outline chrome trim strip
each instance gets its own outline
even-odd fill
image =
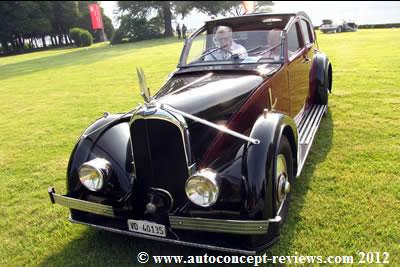
[[[198,122],[228,134],[238,138],[254,144],[259,144],[260,140],[249,137],[232,130],[229,129],[222,125],[219,125],[208,121],[198,117],[176,109],[172,107],[165,104],[160,104],[160,108],[174,113]]]
[[[304,166],[304,165],[309,153],[315,137],[321,123],[323,115],[327,110],[327,105],[316,105],[316,109],[317,108],[319,107],[322,111],[322,112],[317,119],[318,123],[315,125],[313,130],[308,141],[308,143],[298,143],[298,169],[296,176],[297,177],[299,177]],[[306,150],[303,158],[301,159],[299,158],[300,156],[300,147],[301,145],[305,146]],[[306,129],[307,128],[302,128],[302,132],[299,133],[299,140],[303,139],[302,137],[303,133]],[[310,114],[307,114],[305,119],[308,120],[311,118],[307,117]],[[313,109],[315,108],[314,106]]]
[[[282,219],[278,216],[268,220],[235,220],[213,219],[193,217],[183,217],[170,215],[169,218],[172,229],[190,230],[212,232],[216,232],[234,234],[265,234],[268,230],[269,223],[277,223]],[[49,191],[50,198],[52,202],[69,208],[114,218],[119,218],[115,214],[112,206],[100,204],[68,197],[57,194],[53,191]]]
[[[311,126],[310,124],[311,129],[309,134],[308,135],[307,139],[305,141],[306,144],[308,144],[312,141],[311,140],[315,134],[320,124],[324,113],[325,113],[326,107],[327,106],[320,106],[318,112],[318,114],[315,120]]]
[[[108,227],[94,224],[78,221],[71,218],[68,219],[72,223],[80,224],[107,231],[119,234],[127,235],[152,240],[175,244],[177,245],[181,245],[199,248],[211,250],[218,251],[226,252],[234,254],[251,255],[255,255],[257,251],[251,250],[246,250],[230,248],[222,247],[211,245],[195,243],[190,242],[171,239],[164,238],[153,236],[132,232],[113,228]]]
[[[229,220],[217,219],[199,218],[185,217],[173,216],[169,216],[171,226],[173,229],[190,230],[194,230],[211,232],[215,232],[235,234],[265,234],[268,230],[269,220],[258,220],[254,221],[250,220]]]
[[[211,72],[207,74],[189,83],[188,84],[181,87],[172,92],[172,94],[176,94],[181,91],[186,89],[193,85],[198,83],[212,76],[214,74]]]
[[[139,106],[137,106],[131,110],[125,113],[124,113],[111,121],[103,125],[89,133],[85,134],[82,134],[81,138],[85,138],[107,127],[112,124],[116,121],[120,120],[121,119],[125,116],[131,113],[135,113],[141,106],[140,103]]]
[[[112,206],[100,204],[68,197],[60,195],[55,193],[51,193],[52,196],[54,200],[54,203],[73,209],[87,212],[114,218],[117,217],[114,212]]]

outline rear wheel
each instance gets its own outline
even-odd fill
[[[315,104],[324,105],[328,106],[328,101],[329,91],[331,87],[331,80],[332,78],[330,74],[331,72],[330,65],[329,65],[325,68],[329,68],[325,70],[324,84],[318,84],[317,88],[316,89],[316,93]]]
[[[319,85],[317,88],[316,93],[316,97],[315,104],[324,105],[328,105],[328,87],[324,85]]]

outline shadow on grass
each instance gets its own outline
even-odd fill
[[[164,45],[182,42],[172,38],[149,40],[111,46],[110,45],[88,48],[65,48],[61,51],[70,50],[70,52],[65,52],[61,54],[51,55],[41,57],[4,65],[0,66],[0,80],[8,79],[19,76],[27,75],[46,70],[54,70],[60,68],[76,65],[82,65],[91,64],[96,62],[114,57],[123,55],[134,52],[138,52],[142,49],[151,48],[156,48]]]
[[[136,265],[141,266],[136,259],[139,252],[147,252],[150,256],[154,255],[158,256],[167,255],[180,255],[184,256],[191,255],[204,255],[206,251],[196,248],[186,247],[160,242],[127,236],[109,232],[89,228],[78,238],[73,240],[58,253],[50,256],[39,265],[44,266],[132,266]],[[154,263],[150,259],[148,263]]]
[[[138,253],[144,251],[151,255],[183,255],[181,256],[194,255],[223,255],[223,253],[159,242],[126,236],[88,228],[79,238],[72,241],[59,252],[47,258],[41,265],[48,266],[129,266],[140,265],[136,258]],[[301,176],[295,182],[293,187],[292,202],[289,212],[289,216],[281,232],[281,240],[274,246],[270,249],[266,251],[267,255],[288,255],[290,249],[291,241],[296,232],[296,225],[299,220],[301,211],[304,205],[305,197],[308,189],[308,185],[313,176],[314,171],[318,164],[324,161],[332,145],[333,127],[331,112],[329,111],[322,122],[310,154]]]

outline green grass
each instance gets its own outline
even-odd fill
[[[170,39],[112,46],[98,45],[88,49],[60,49],[10,57],[0,59],[0,266],[44,265],[64,266],[135,265],[137,252],[146,251],[151,255],[203,255],[201,250],[141,240],[95,230],[67,222],[68,210],[59,206],[50,204],[46,190],[49,185],[55,185],[58,192],[65,192],[65,175],[68,158],[77,138],[85,128],[105,111],[115,112],[126,111],[141,101],[138,91],[135,67],[142,66],[148,79],[149,86],[156,91],[176,65],[183,43]],[[319,35],[319,47],[330,57],[334,71],[334,82],[328,115],[322,124],[301,177],[294,183],[292,203],[288,219],[282,230],[281,240],[266,253],[273,255],[358,255],[358,251],[389,251],[392,265],[400,265],[400,39],[400,29],[364,30],[354,33]]]

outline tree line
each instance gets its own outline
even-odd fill
[[[49,45],[55,47],[71,45],[72,41],[69,35],[70,28],[79,27],[88,30],[95,36],[95,40],[99,40],[100,33],[94,32],[91,28],[91,23],[88,5],[98,1],[0,1],[0,43],[4,54],[23,52],[27,50],[40,49],[46,48]],[[110,19],[103,14],[103,22],[107,36],[111,37],[114,30]]]
[[[98,1],[0,1],[0,54],[10,54],[48,48],[48,46],[57,47],[73,44],[69,31],[78,27],[88,31],[95,37],[95,41],[102,40],[100,31],[95,32],[91,28],[91,22],[88,5]],[[101,12],[106,35],[112,39],[112,43],[117,43],[162,37],[168,37],[173,35],[172,21],[179,16],[183,18],[193,10],[213,16],[222,15],[240,15],[244,13],[241,1],[118,1],[118,8],[117,13],[120,26],[115,32],[111,20]],[[273,1],[256,1],[256,11],[269,11]]]
[[[117,43],[162,37],[166,37],[173,36],[172,20],[180,16],[183,18],[193,10],[207,14],[211,16],[224,15],[241,15],[245,12],[242,6],[242,1],[118,1],[119,17],[120,26],[116,31],[112,39],[112,43]],[[273,1],[256,1],[255,11],[262,12],[269,12]]]

